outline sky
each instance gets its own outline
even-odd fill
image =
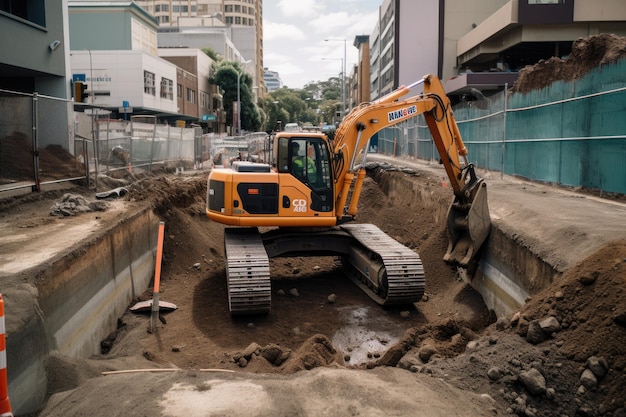
[[[358,58],[358,51],[354,46],[354,40],[356,35],[371,35],[378,19],[379,7],[384,0],[264,0],[263,5],[263,32],[264,66],[270,70],[278,72],[284,86],[291,88],[303,88],[308,82],[325,81],[332,77],[339,77],[342,71],[342,62],[345,44],[347,74],[349,75]]]

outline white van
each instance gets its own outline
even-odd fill
[[[300,128],[297,123],[287,123],[284,128],[284,131],[287,132],[299,132],[301,131]]]

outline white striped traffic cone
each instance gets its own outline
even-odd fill
[[[0,293],[0,417],[13,417],[13,415],[8,395],[7,361],[6,358],[6,342],[4,308],[4,302]]]

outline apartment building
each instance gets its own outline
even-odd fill
[[[70,71],[66,63],[69,56],[69,37],[66,29],[67,15],[66,0],[51,0],[35,2],[0,2],[0,50],[0,89],[9,91],[32,94],[34,93],[64,99],[71,99]],[[36,134],[31,125],[34,105],[29,102],[27,98],[17,94],[5,93],[0,101],[0,139],[17,131],[29,137]],[[39,145],[66,143],[73,138],[72,126],[69,122],[73,107],[58,100],[57,105],[47,107],[47,117],[38,120],[38,128],[47,135],[39,137]],[[40,100],[38,105],[43,106],[44,101]]]
[[[267,68],[264,68],[264,82],[268,92],[272,92],[283,87],[283,83],[278,72],[272,71]]]
[[[250,61],[249,70],[252,74],[259,96],[263,97],[267,91],[263,79],[263,0],[136,0],[138,4],[155,17],[161,28],[160,33],[190,32],[194,30],[221,28],[232,43],[241,56],[236,59],[240,62],[246,62]],[[219,52],[223,48],[213,42],[209,45],[199,46],[196,39],[193,45],[200,48],[208,46]],[[158,45],[169,46],[171,39],[165,39]],[[177,39],[181,42],[185,40],[184,36]],[[226,55],[221,55],[226,59],[231,59]],[[183,43],[178,46],[190,46]]]
[[[488,94],[514,82],[517,76],[517,71],[525,66],[553,56],[565,57],[569,54],[572,42],[578,38],[605,32],[626,36],[626,9],[622,0],[423,0],[416,2],[409,0],[384,0],[379,9],[379,18],[369,38],[368,46],[370,51],[369,66],[371,99],[375,99],[402,85],[407,85],[430,73],[435,74],[443,80],[447,92],[453,97],[465,94],[475,88]],[[361,41],[359,48],[366,45]]]

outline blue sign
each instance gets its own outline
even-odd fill
[[[85,82],[86,80],[86,74],[73,74],[73,80],[74,82],[78,81]]]
[[[205,114],[201,116],[201,120],[204,121],[216,121],[216,115],[212,114]]]
[[[129,101],[124,100],[122,103],[122,107],[125,108],[126,108],[130,107],[129,102]]]

